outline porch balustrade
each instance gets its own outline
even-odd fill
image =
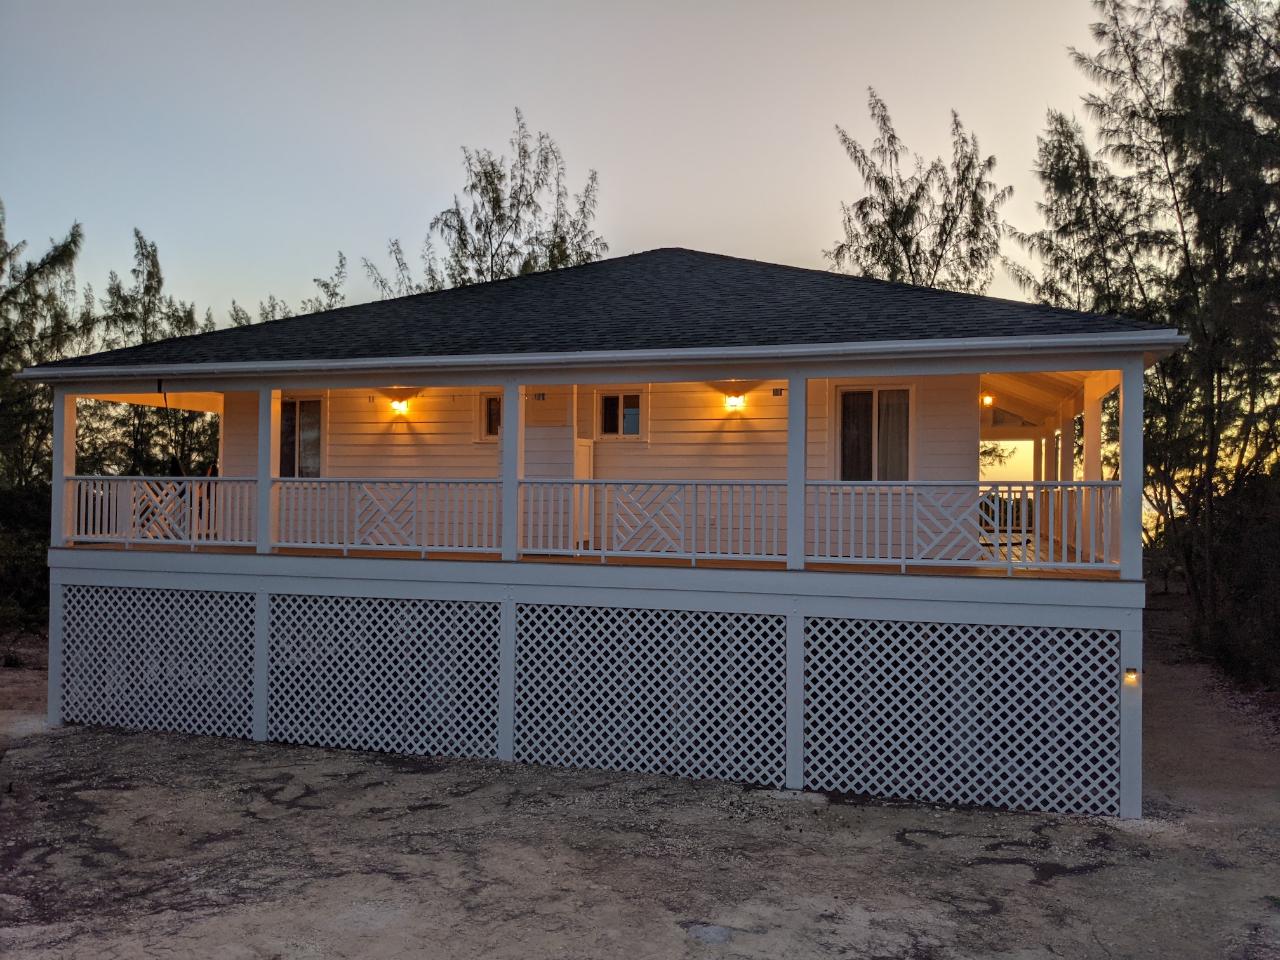
[[[1120,551],[1120,482],[942,482],[805,483],[803,557],[811,564],[1002,567],[1008,570],[1119,569]],[[597,558],[654,558],[784,562],[788,557],[786,481],[696,481],[521,480],[519,484],[517,527],[521,554]],[[502,547],[503,482],[496,479],[323,479],[272,480],[277,525],[270,544],[286,549],[496,554]],[[71,542],[180,546],[252,546],[258,542],[258,481],[244,478],[77,477],[67,478],[67,532]]]

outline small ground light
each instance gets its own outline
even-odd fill
[[[742,411],[745,407],[745,395],[727,395],[725,398],[725,409],[728,411]]]
[[[1124,681],[1125,685],[1134,686],[1138,685],[1139,681],[1139,670],[1136,668],[1125,668],[1124,673]]]
[[[408,401],[403,399],[399,400],[391,400],[391,408],[394,413],[400,415],[407,414],[409,406]]]

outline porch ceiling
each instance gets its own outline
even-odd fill
[[[81,394],[78,398],[172,409],[220,414],[223,412],[223,394],[216,392],[173,392],[169,393],[151,392],[150,393],[98,394]]]

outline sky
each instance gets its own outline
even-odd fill
[[[389,237],[417,251],[429,220],[461,188],[461,144],[505,149],[516,106],[560,143],[575,191],[593,167],[601,181],[597,227],[617,255],[671,244],[816,268],[840,233],[839,202],[857,198],[861,184],[835,138],[835,123],[866,142],[874,135],[865,104],[869,84],[885,99],[906,145],[928,157],[949,152],[949,111],[953,108],[999,162],[996,177],[1016,190],[1005,217],[1023,229],[1038,226],[1033,153],[1049,106],[1077,113],[1088,84],[1068,59],[1069,46],[1090,49],[1088,0],[931,0],[815,2],[365,2],[188,2],[0,0],[0,198],[6,206],[9,238],[27,238],[35,249],[79,220],[87,236],[77,278],[102,289],[109,270],[128,271],[135,225],[158,244],[169,293],[212,309],[221,324],[233,297],[251,309],[271,292],[294,303],[315,291],[310,278],[329,274],[340,249],[350,260],[349,303],[373,298],[359,258],[382,261]],[[990,293],[1022,295],[1000,274]]]

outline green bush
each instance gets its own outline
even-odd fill
[[[47,552],[49,537],[50,498],[48,489],[0,489],[0,628],[37,629],[43,626],[47,618],[48,598]]]
[[[1218,499],[1214,564],[1217,593],[1217,615],[1203,630],[1202,644],[1225,670],[1239,679],[1267,686],[1280,686],[1280,468],[1270,475],[1252,478],[1234,493]]]

